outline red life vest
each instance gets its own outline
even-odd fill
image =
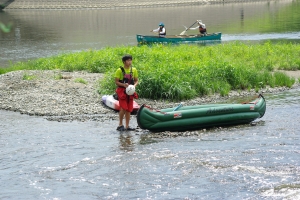
[[[119,80],[119,82],[124,83],[126,83],[134,85],[134,80],[133,75],[132,68],[131,66],[130,73],[131,74],[126,74],[124,69],[121,65],[120,67],[122,71],[123,76],[123,80]]]

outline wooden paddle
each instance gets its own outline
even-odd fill
[[[182,32],[178,35],[184,35],[187,30],[195,25],[198,21],[196,21],[196,22],[192,24],[189,28],[187,28]]]

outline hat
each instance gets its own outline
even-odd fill
[[[160,21],[159,26],[163,26],[164,28],[164,24],[161,22]]]

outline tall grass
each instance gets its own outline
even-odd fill
[[[275,69],[293,70],[300,69],[299,58],[300,46],[293,44],[272,44],[268,42],[264,44],[247,44],[237,43],[224,44],[215,46],[201,47],[193,45],[167,46],[160,45],[149,47],[145,46],[141,47],[132,64],[139,70],[139,77],[140,83],[137,89],[141,97],[156,99],[170,99],[177,100],[190,99],[199,96],[217,93],[223,95],[227,95],[230,90],[260,89],[268,85],[272,87],[283,86],[291,87],[294,84],[295,80],[280,72],[272,73]],[[113,77],[115,68],[106,71],[106,80],[101,83],[99,89],[100,93],[113,93],[115,86],[113,83]],[[147,60],[138,59],[141,57]]]
[[[130,47],[124,46],[112,48],[109,47],[99,51],[90,50],[77,53],[60,55],[49,58],[43,58],[32,61],[18,63],[8,68],[0,69],[0,73],[4,73],[15,70],[32,69],[37,70],[47,70],[58,69],[66,71],[73,71],[84,70],[95,73],[105,73],[105,77],[99,84],[98,92],[102,94],[111,94],[115,91],[114,76],[115,70],[122,65],[121,58],[125,53],[133,54],[133,66],[137,68],[139,73],[139,85],[137,89],[140,97],[155,99],[165,99],[178,100],[189,99],[199,96],[208,94],[219,93],[226,96],[230,90],[260,89],[268,85],[272,87],[283,86],[291,87],[294,83],[295,79],[289,77],[282,73],[272,73],[278,69],[289,70],[300,70],[300,45],[296,44],[273,44],[269,42],[262,44],[251,44],[236,42],[232,43],[222,44],[212,46],[184,45],[175,45],[132,46]]]

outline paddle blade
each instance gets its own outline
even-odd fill
[[[199,21],[198,20],[195,22],[188,28],[184,26],[186,29],[181,33],[180,34],[180,35],[184,35],[186,31],[190,28],[195,24]]]
[[[185,28],[185,30],[178,35],[184,35],[186,31],[188,28],[187,27],[183,25]]]
[[[184,35],[186,31],[185,29],[184,31],[179,34],[180,35]]]

